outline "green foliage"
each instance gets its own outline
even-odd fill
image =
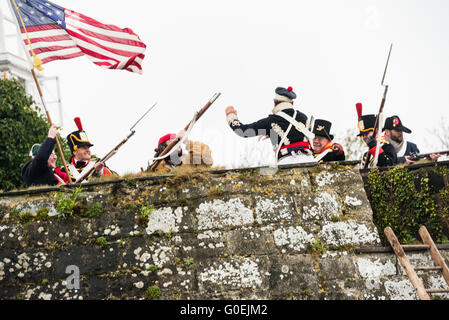
[[[103,247],[107,245],[107,241],[105,237],[100,237],[96,239],[96,243],[101,247]]]
[[[312,252],[316,254],[323,255],[326,251],[325,246],[321,241],[319,237],[316,237],[316,238],[313,244],[312,245]]]
[[[59,193],[56,194],[56,198],[58,202],[56,209],[59,215],[65,218],[68,216],[66,215],[72,216],[74,212],[74,209],[77,204],[77,200],[82,191],[81,187],[78,187],[70,197],[66,196]]]
[[[46,220],[49,219],[49,210],[46,208],[42,208],[44,209],[41,209],[37,211],[37,215],[36,215],[38,219],[42,220]]]
[[[154,300],[158,299],[161,294],[161,291],[159,287],[154,285],[150,287],[146,290],[145,295],[148,299]]]
[[[39,114],[39,109],[33,106],[34,103],[31,97],[27,95],[23,86],[16,80],[0,80],[0,189],[7,191],[17,188],[25,187],[21,174],[21,167],[30,159],[28,155],[32,145],[35,143],[41,143],[45,138],[48,131],[48,124],[45,118]]]
[[[440,199],[438,209],[438,211],[441,215],[443,221],[443,225],[445,226],[447,232],[449,233],[449,188],[447,187],[440,191],[439,197]],[[443,239],[443,243],[447,243],[449,242],[448,237],[444,237]]]
[[[98,202],[96,202],[91,206],[87,212],[88,216],[91,217],[99,217],[103,212],[103,207],[102,203]]]
[[[377,169],[371,171],[368,176],[368,185],[367,190],[374,213],[374,222],[378,229],[384,244],[388,243],[384,235],[383,230],[388,226],[392,228],[401,243],[413,243],[420,239],[418,232],[421,225],[425,225],[436,242],[442,242],[444,235],[441,218],[438,214],[435,202],[431,195],[428,176],[428,172],[413,172],[405,168],[397,167],[387,171],[381,172]]]
[[[158,270],[158,267],[154,265],[150,265],[147,269],[149,271],[154,272]]]
[[[0,80],[0,190],[7,191],[24,188],[25,184],[21,176],[21,170],[24,164],[30,160],[29,152],[33,144],[43,142],[47,136],[49,127],[48,121],[39,108],[35,104],[31,96],[27,95],[23,86],[16,79],[8,80]],[[59,137],[61,142],[61,146],[65,155],[69,155],[70,151],[66,143]]]
[[[187,267],[193,264],[194,263],[194,259],[192,258],[183,258],[184,267],[185,266]]]
[[[144,227],[148,226],[149,216],[155,209],[153,205],[148,205],[146,206],[142,206],[140,209],[140,214],[138,217],[138,219],[137,224]]]
[[[148,218],[148,217],[155,209],[153,205],[148,206],[148,205],[146,206],[142,206],[141,209],[141,216],[144,218]]]
[[[169,240],[171,240],[173,232],[174,231],[173,228],[170,228],[169,232],[166,232],[165,234]]]
[[[30,223],[33,218],[33,214],[32,216],[31,212],[24,212],[19,215],[19,219],[20,223],[24,225],[28,225],[29,221]]]

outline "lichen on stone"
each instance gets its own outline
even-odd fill
[[[379,244],[380,240],[379,236],[376,230],[369,230],[365,224],[360,224],[353,220],[349,220],[346,222],[340,222],[328,223],[324,225],[320,233],[319,232],[319,236],[327,245],[340,246],[350,245],[375,244]]]
[[[198,229],[201,230],[214,229],[226,227],[241,226],[253,224],[254,220],[253,211],[249,208],[245,206],[239,198],[234,198],[227,201],[216,199],[210,202],[202,202],[196,210],[198,222]]]

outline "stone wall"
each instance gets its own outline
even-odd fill
[[[381,245],[379,234],[373,222],[372,211],[357,164],[352,161],[343,164],[287,166],[280,169],[264,168],[225,171],[180,173],[176,175],[90,183],[81,187],[43,188],[0,195],[0,299],[306,299],[418,299],[414,290],[393,253],[358,253],[357,247],[377,247]],[[427,288],[446,287],[443,278],[437,272],[424,278]],[[430,265],[428,253],[417,253],[409,255],[414,265]],[[449,251],[441,251],[447,260]],[[77,280],[79,270],[79,289]]]

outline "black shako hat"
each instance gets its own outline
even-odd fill
[[[364,115],[360,117],[359,116],[358,126],[358,130],[361,132],[356,136],[361,136],[365,133],[372,131],[374,131],[374,126],[376,122],[376,115],[372,114],[368,114],[370,115]]]
[[[69,147],[72,154],[75,151],[80,147],[85,146],[91,147],[94,145],[90,143],[90,142],[82,126],[81,121],[79,117],[78,117],[74,119],[74,120],[79,130],[71,133],[67,136],[67,142]]]
[[[278,87],[275,91],[276,94],[274,99],[279,101],[288,102],[293,102],[293,100],[297,98],[297,96],[292,87],[288,87],[287,89],[282,87]]]
[[[395,115],[386,119],[385,122],[384,127],[382,131],[386,130],[384,129],[401,131],[403,132],[408,133],[410,134],[412,131],[403,125],[399,117]]]
[[[321,119],[316,119],[314,123],[314,127],[312,132],[317,136],[320,136],[328,138],[331,142],[335,136],[330,134],[330,131],[332,124],[331,122]]]

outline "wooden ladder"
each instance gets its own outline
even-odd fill
[[[423,242],[423,245],[401,245],[393,231],[390,227],[385,228],[384,232],[389,242],[416,291],[421,300],[431,300],[429,294],[442,293],[449,293],[449,289],[425,289],[421,281],[416,272],[417,271],[428,271],[437,270],[442,271],[443,277],[448,285],[449,287],[449,269],[431,237],[426,227],[422,225],[419,230],[419,234]],[[414,267],[410,262],[405,253],[405,250],[410,249],[418,249],[418,247],[424,250],[429,250],[431,256],[436,266],[424,267]]]

